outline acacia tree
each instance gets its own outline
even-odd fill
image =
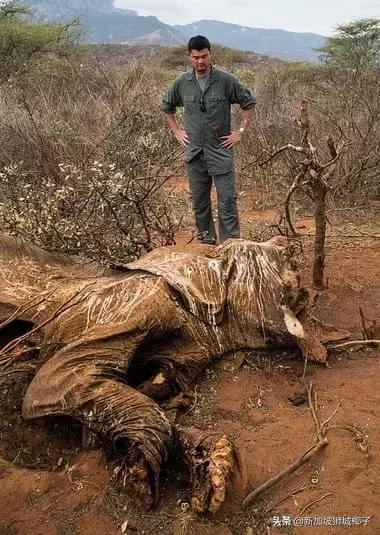
[[[365,18],[343,25],[338,25],[336,35],[328,38],[325,45],[317,50],[322,53],[322,58],[330,65],[336,67],[352,68],[358,70],[379,65],[380,57],[380,19],[372,18]]]
[[[31,22],[26,18],[30,13],[28,8],[14,1],[10,1],[0,5],[0,84],[15,76],[28,72],[31,63],[43,57],[49,57],[54,56],[59,57],[71,55],[77,48],[80,31],[80,27],[76,21],[72,21],[65,24],[56,24],[41,22]]]

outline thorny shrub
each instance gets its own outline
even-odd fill
[[[6,200],[0,201],[0,217],[7,230],[50,250],[81,255],[109,263],[121,263],[139,257],[142,251],[148,251],[157,246],[173,243],[178,224],[173,215],[176,200],[167,189],[164,198],[162,188],[165,178],[143,177],[131,179],[114,165],[96,161],[84,171],[72,165],[60,165],[61,179],[59,185],[53,178],[43,177],[37,181],[18,166],[14,165],[7,167],[0,174],[0,190],[7,190]]]
[[[141,66],[129,66],[121,72],[108,69],[104,66],[90,67],[61,61],[39,66],[27,78],[3,87],[0,97],[5,105],[0,108],[0,166],[3,170],[0,179],[0,224],[2,228],[25,237],[49,249],[82,254],[111,262],[127,261],[158,245],[173,243],[182,210],[178,201],[165,184],[168,178],[179,166],[179,149],[173,149],[172,139],[165,128],[159,108],[159,96],[164,89],[161,82]]]

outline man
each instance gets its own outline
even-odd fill
[[[209,40],[203,36],[195,36],[188,41],[188,53],[192,69],[177,78],[162,99],[162,108],[167,122],[177,140],[185,149],[185,155],[192,199],[192,203],[199,240],[204,243],[212,244],[216,243],[216,234],[212,215],[210,194],[213,176],[217,192],[218,207],[219,241],[222,242],[229,238],[238,238],[240,233],[235,184],[233,146],[240,141],[252,118],[256,101],[250,91],[232,74],[211,66],[211,49]],[[230,107],[236,102],[242,109],[242,121],[239,131],[231,131]],[[175,118],[176,108],[184,106],[185,130],[180,128]]]

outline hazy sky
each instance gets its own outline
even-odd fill
[[[292,31],[311,32],[327,35],[331,35],[338,24],[346,23],[358,18],[371,17],[380,17],[380,0],[320,0],[314,1],[298,0],[228,0],[114,0],[115,7],[135,9],[141,15],[155,15],[163,22],[170,24],[184,24],[203,19],[213,19],[252,27],[271,28],[278,28]]]

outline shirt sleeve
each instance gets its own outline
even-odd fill
[[[238,103],[242,109],[249,109],[253,108],[256,104],[256,99],[252,92],[241,82],[237,78],[233,78],[232,85],[231,84],[230,102],[232,104]]]
[[[164,94],[161,101],[161,109],[166,113],[176,114],[176,108],[183,106],[182,100],[179,89],[179,84],[177,79],[173,84]]]

